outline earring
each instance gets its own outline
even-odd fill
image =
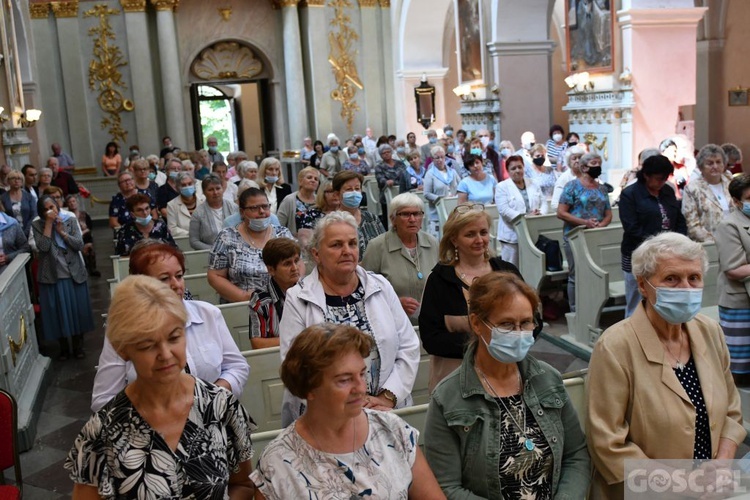
[[[485,250],[484,255],[485,259],[489,259],[490,257],[490,253],[489,248],[488,246]]]
[[[454,247],[454,258],[455,262],[459,262],[459,257],[458,248],[456,247]]]

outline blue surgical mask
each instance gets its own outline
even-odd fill
[[[253,219],[248,220],[248,226],[250,230],[257,232],[263,231],[267,229],[270,224],[270,217],[261,218]]]
[[[432,144],[438,143],[437,142],[437,138],[435,137],[430,137],[429,139],[429,143]]]
[[[212,146],[208,147],[208,152],[211,154],[215,154],[218,150],[219,149],[215,146]]]
[[[743,202],[743,206],[741,210],[746,216],[750,217],[750,202]]]
[[[195,186],[185,186],[187,187],[182,187],[180,190],[180,194],[184,197],[188,198],[193,196],[195,194],[196,190]]]
[[[174,180],[178,177],[179,173],[178,171],[171,171],[168,176],[169,176],[170,179]]]
[[[501,332],[499,328],[487,325],[491,331],[491,340],[489,344],[480,336],[487,347],[488,351],[492,357],[498,361],[505,363],[516,363],[523,360],[534,343],[533,331],[515,331],[507,333]]]
[[[330,150],[332,153],[337,153],[339,150],[339,146],[332,146],[331,145]]]
[[[454,146],[450,145],[451,146],[448,146],[446,151],[448,155],[449,154],[453,154],[455,151],[455,150]]]
[[[501,151],[502,156],[507,158],[508,157],[510,156],[512,152],[510,148],[503,148]]]
[[[365,149],[361,147],[357,149],[359,150],[357,151],[359,155],[364,155],[365,153]]]
[[[446,131],[445,132],[446,136],[451,137],[453,136],[453,132],[452,130],[448,130]]]
[[[267,176],[269,175],[265,176],[265,182],[269,184],[275,184],[279,179],[279,177],[277,176]]]
[[[156,177],[156,173],[152,172],[151,171],[148,175],[148,177],[150,181],[154,181]]]
[[[471,148],[470,151],[471,154],[474,155],[478,156],[482,154],[482,149],[480,148]]]
[[[689,321],[695,317],[700,310],[702,305],[703,288],[688,288],[654,287],[647,279],[646,281],[649,285],[656,290],[656,302],[652,305],[657,313],[670,324],[681,324]]]
[[[343,194],[342,199],[342,203],[345,207],[350,208],[358,208],[362,200],[362,193],[358,191],[348,191]]]
[[[397,147],[396,150],[397,154],[402,155],[406,154],[405,153],[405,148],[403,147]]]
[[[135,217],[135,223],[141,226],[146,226],[150,223],[152,219],[152,215],[150,214],[146,217]]]
[[[356,153],[352,153],[349,155],[351,160],[357,160],[359,159],[359,155],[355,152]]]

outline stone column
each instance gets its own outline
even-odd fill
[[[129,142],[139,144],[142,151],[159,151],[161,147],[158,124],[156,94],[154,85],[153,64],[150,46],[146,8],[146,0],[120,0],[125,16],[125,20],[128,52],[127,57],[131,69],[133,98],[135,106],[136,137]]]
[[[187,133],[186,120],[182,98],[183,92],[182,87],[176,29],[174,18],[174,11],[180,0],[150,0],[157,11],[157,22],[159,61],[161,71],[164,108],[164,115],[166,119],[166,135],[170,136],[174,145],[183,149],[189,148]]]
[[[675,133],[680,106],[696,105],[696,33],[697,25],[707,9],[703,7],[692,7],[693,1],[677,2],[678,8],[641,8],[641,1],[631,0],[624,2],[623,9],[617,13],[622,35],[623,68],[630,68],[635,104],[633,111],[633,153],[657,144],[666,137]]]
[[[724,69],[722,54],[724,47],[724,39],[706,39],[697,42],[697,66],[696,70],[697,82],[695,121],[695,145],[701,145],[713,142],[720,144],[727,141],[721,135],[721,122],[720,111],[721,107],[716,104],[721,103],[726,99],[726,90],[721,85],[716,75],[721,75]]]
[[[280,150],[289,149],[296,150],[302,147],[304,137],[308,134],[308,116],[307,116],[304,73],[302,61],[302,49],[297,6],[300,0],[282,0],[281,4],[283,23],[283,43],[286,89],[286,98],[290,144],[278,144],[277,146]]]
[[[360,35],[361,59],[363,63],[360,68],[360,74],[365,85],[363,109],[365,113],[365,120],[366,126],[372,127],[376,136],[392,132],[387,127],[387,114],[388,100],[386,94],[385,82],[389,80],[388,73],[385,69],[385,51],[379,50],[380,44],[378,35],[380,18],[377,0],[359,0],[361,19],[361,31]],[[365,131],[355,131],[361,134]]]
[[[93,151],[101,149],[92,145],[91,128],[91,121],[87,112],[88,107],[86,97],[88,90],[88,68],[84,66],[87,58],[81,56],[84,52],[81,41],[86,39],[81,36],[82,30],[79,24],[78,11],[78,1],[52,2],[52,9],[56,20],[58,44],[61,69],[60,79],[56,83],[63,88],[67,122],[66,127],[70,131],[71,153],[77,165],[95,165]],[[55,80],[57,75],[49,74],[46,79]],[[56,137],[51,137],[51,141],[57,141]]]
[[[330,51],[327,35],[329,30],[325,15],[325,0],[307,0],[300,14],[302,21],[302,46],[304,53],[304,65],[308,113],[312,117],[310,135],[318,138],[325,142],[326,135],[333,131],[333,110],[330,92],[335,86],[328,61],[328,55]],[[341,123],[336,110],[337,124]]]
[[[395,95],[394,74],[394,51],[396,47],[392,35],[392,25],[390,4],[390,0],[379,0],[383,46],[382,50],[385,93],[384,97],[387,128],[388,134],[395,133],[397,127],[398,117],[394,101],[391,96]]]

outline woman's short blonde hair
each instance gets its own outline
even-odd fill
[[[354,351],[364,358],[369,357],[372,341],[371,337],[354,327],[347,325],[337,325],[329,323],[323,323],[318,325],[311,326],[302,331],[294,340],[281,366],[281,378],[284,385],[293,395],[302,398],[306,398],[310,392],[322,384],[325,370],[330,367],[335,365],[343,356]]]
[[[320,173],[318,169],[317,169],[313,167],[309,166],[300,170],[300,171],[297,176],[298,183],[301,183],[302,179],[309,173],[315,173],[319,176]]]
[[[632,272],[634,276],[648,278],[655,274],[661,261],[665,258],[675,257],[684,260],[692,261],[700,259],[702,264],[702,271],[705,275],[708,268],[708,259],[702,244],[694,241],[682,234],[673,232],[662,232],[645,240],[632,254]]]
[[[265,183],[265,170],[271,166],[278,166],[279,170],[279,177],[276,184],[280,186],[285,182],[284,179],[283,170],[281,162],[277,158],[271,157],[267,157],[261,161],[258,172],[258,179]]]
[[[439,245],[439,259],[440,263],[448,265],[454,264],[457,253],[457,249],[453,243],[452,240],[458,237],[459,233],[469,224],[477,220],[482,219],[486,220],[488,225],[488,230],[490,229],[492,221],[490,216],[486,211],[472,210],[461,213],[454,210],[450,215],[443,228],[443,235]]]
[[[326,192],[336,192],[333,190],[332,181],[327,181],[320,186],[317,193],[315,205],[318,210],[324,211],[329,208],[325,197]]]
[[[155,278],[144,275],[131,275],[118,284],[111,301],[107,318],[106,335],[115,350],[119,351],[125,346],[136,343],[143,338],[161,330],[169,319],[177,319],[184,325],[187,321],[187,312],[182,300],[169,286]]]

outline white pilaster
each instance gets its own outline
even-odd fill
[[[396,47],[393,36],[390,0],[380,0],[380,15],[382,30],[383,47],[381,52],[383,59],[383,77],[385,88],[385,94],[383,99],[385,107],[386,129],[389,133],[393,133],[397,130],[398,122],[397,108],[394,102],[393,97],[395,93],[394,79],[389,76],[394,74],[394,54]]]
[[[187,131],[185,115],[182,99],[183,94],[180,73],[180,65],[176,29],[174,18],[174,12],[175,0],[151,0],[157,9],[157,31],[158,35],[159,63],[161,72],[164,107],[164,114],[166,121],[166,134],[172,138],[173,144],[186,150],[192,142],[188,143]]]
[[[367,126],[371,127],[378,136],[390,131],[387,125],[387,114],[388,100],[386,96],[385,82],[389,80],[386,75],[390,74],[384,69],[385,51],[368,49],[379,46],[378,26],[380,22],[380,12],[375,2],[360,2],[361,23],[360,46],[364,48],[363,53],[360,59],[363,63],[360,67],[360,73],[365,84],[364,101],[365,122]],[[359,130],[358,133],[362,134],[365,130]]]
[[[305,78],[308,100],[308,113],[312,117],[310,135],[325,140],[325,136],[333,131],[331,91],[333,79],[328,61],[329,48],[327,35],[328,31],[328,23],[325,17],[324,4],[320,2],[312,2],[308,0],[306,8],[301,10],[302,24],[302,46],[305,54],[304,61]],[[336,123],[341,124],[340,117]],[[335,115],[338,119],[338,111]]]
[[[283,25],[283,44],[286,86],[286,95],[290,144],[278,144],[277,147],[282,150],[287,149],[297,150],[302,147],[304,137],[308,134],[308,120],[306,102],[301,42],[297,4],[297,0],[284,2],[282,9]]]

